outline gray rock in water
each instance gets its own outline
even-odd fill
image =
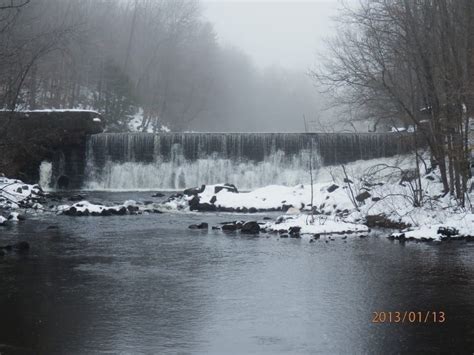
[[[190,224],[189,229],[208,229],[208,223],[203,222],[201,223],[196,225],[196,224],[191,225]]]
[[[242,233],[251,234],[258,234],[260,231],[260,226],[257,222],[253,221],[249,222],[247,222],[242,225],[241,230]]]

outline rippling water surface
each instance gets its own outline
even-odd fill
[[[0,259],[0,353],[82,354],[99,353],[254,353],[387,353],[423,351],[469,353],[474,352],[474,243],[454,242],[440,245],[391,242],[382,237],[358,238],[310,243],[306,240],[282,239],[275,236],[250,237],[211,231],[190,231],[187,225],[205,220],[214,223],[244,218],[253,220],[256,216],[163,214],[159,215],[73,218],[64,216],[39,217],[0,231],[0,245],[24,239],[31,243],[31,252],[24,256],[6,256]],[[372,324],[372,312],[421,310],[444,311],[448,320],[442,324]],[[108,194],[99,197],[120,200],[127,196]]]

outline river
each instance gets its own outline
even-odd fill
[[[23,240],[30,242],[31,250],[27,255],[7,255],[0,259],[0,354],[77,354],[110,353],[180,354],[195,353],[276,354],[280,353],[301,354],[430,352],[473,353],[474,347],[474,243],[456,242],[439,244],[425,243],[399,243],[380,236],[308,243],[305,239],[282,239],[275,235],[254,237],[211,230],[203,231],[189,230],[188,225],[203,221],[213,224],[236,219],[256,219],[250,215],[168,213],[155,215],[95,217],[37,216],[17,225],[0,230],[0,245]],[[447,321],[435,324],[372,323],[373,311],[443,311]],[[126,194],[103,193],[95,198],[124,201]]]

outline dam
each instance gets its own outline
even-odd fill
[[[231,183],[242,189],[251,189],[274,184],[290,186],[309,182],[309,164],[311,159],[313,169],[323,166],[342,164],[363,159],[371,159],[409,153],[412,149],[412,136],[393,133],[236,133],[102,133],[89,135],[86,140],[86,150],[69,156],[59,156],[52,164],[49,183],[51,188],[56,188],[58,181],[67,179],[75,183],[68,187],[95,190],[177,190],[202,184]]]

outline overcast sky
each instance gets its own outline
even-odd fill
[[[324,39],[334,34],[334,26],[332,18],[341,6],[339,0],[274,1],[270,0],[203,0],[204,15],[214,24],[220,43],[232,45],[240,48],[252,58],[260,68],[275,65],[304,71],[314,64],[317,52],[324,49]]]

